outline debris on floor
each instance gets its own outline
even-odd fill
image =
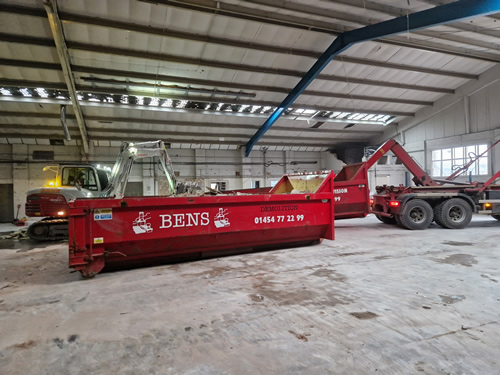
[[[28,228],[26,227],[14,232],[9,233],[1,235],[0,234],[0,239],[20,239],[18,240],[24,239],[28,239],[27,230]]]

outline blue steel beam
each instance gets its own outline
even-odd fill
[[[253,147],[307,87],[331,61],[335,57],[353,45],[359,43],[373,40],[393,35],[417,30],[475,17],[487,15],[500,12],[500,0],[459,0],[459,1],[393,19],[343,33],[339,35],[299,82],[249,141],[246,145],[245,156],[249,155]]]

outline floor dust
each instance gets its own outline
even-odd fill
[[[454,254],[442,259],[435,259],[435,261],[439,263],[443,263],[455,265],[461,265],[466,267],[470,267],[474,264],[477,264],[477,261],[475,257],[471,255],[467,254]]]

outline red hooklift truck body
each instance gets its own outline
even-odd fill
[[[415,177],[414,179],[428,184],[430,178],[406,152],[395,140],[391,139],[385,143],[365,162],[347,165],[338,173],[334,180],[335,186],[334,192],[335,194],[335,220],[363,217],[370,213],[370,202],[368,180],[368,170],[382,157],[389,151],[394,152]]]
[[[192,197],[129,197],[121,199],[78,199],[70,203],[69,224],[69,266],[81,272],[84,277],[92,277],[106,267],[125,267],[143,263],[154,263],[184,257],[188,254],[201,254],[250,249],[257,250],[313,243],[323,238],[334,240],[334,216],[333,187],[334,175],[331,171],[318,174],[285,175],[268,194],[246,195],[227,195]],[[299,190],[306,193],[294,194],[291,190]]]
[[[493,183],[500,178],[500,171],[495,174],[486,182],[461,183],[453,182],[453,179],[466,170],[472,163],[474,159],[445,180],[434,180],[424,171],[418,165],[396,141],[390,140],[380,148],[377,152],[389,145],[390,148],[414,176],[413,180],[417,186],[376,186],[377,193],[373,198],[372,212],[376,215],[378,219],[388,224],[398,224],[402,227],[410,230],[425,229],[434,221],[443,228],[452,229],[461,229],[468,225],[474,212],[489,215],[500,221],[500,186]],[[496,141],[488,150],[500,143]]]

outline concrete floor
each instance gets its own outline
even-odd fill
[[[409,231],[380,223],[374,217],[336,222],[336,240],[309,247],[273,251],[101,274],[91,281],[81,281],[79,273],[70,273],[67,267],[66,243],[39,246],[26,242],[0,242],[0,262],[0,374],[234,374],[500,374],[500,222],[488,217],[475,217],[469,228],[462,230],[444,230],[433,224],[427,231]]]

